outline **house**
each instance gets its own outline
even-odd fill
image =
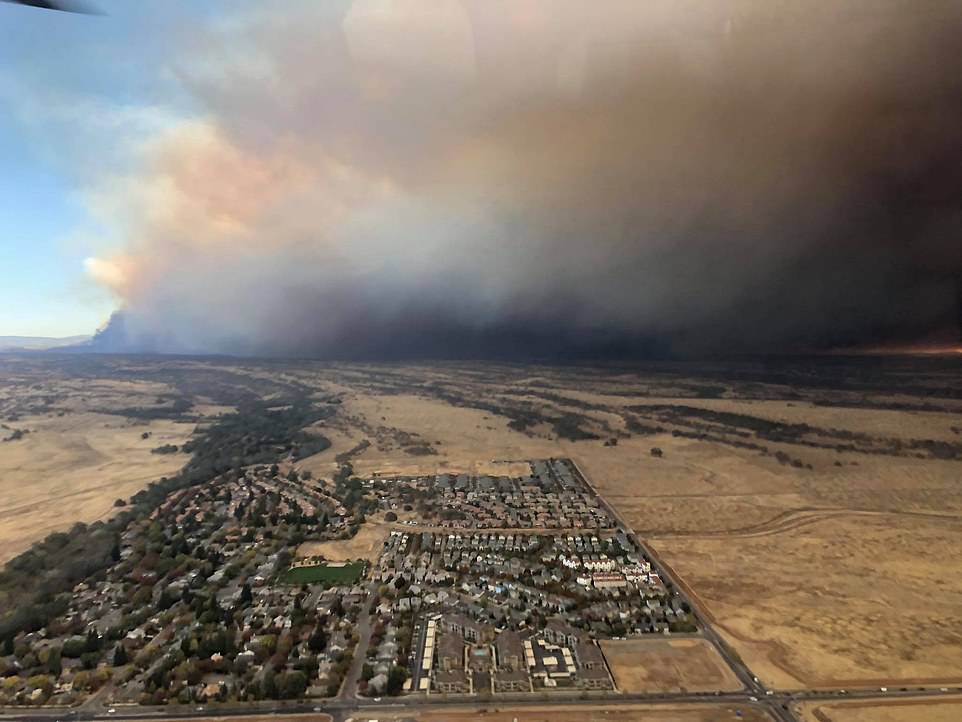
[[[603,655],[599,647],[591,641],[584,641],[579,643],[575,647],[575,653],[579,667],[583,669],[600,669],[604,670],[606,667]]]
[[[490,625],[480,624],[471,620],[463,615],[460,614],[456,615],[443,615],[439,621],[439,625],[442,630],[453,632],[461,636],[465,641],[475,643],[488,642],[494,639],[495,630]]]
[[[461,640],[454,634],[450,632],[441,633],[437,646],[437,651],[439,667],[442,671],[462,670],[464,666],[464,646]]]
[[[554,644],[572,647],[576,646],[580,639],[585,636],[583,631],[574,628],[564,622],[556,619],[552,619],[545,625],[544,634],[545,639]]]
[[[500,671],[494,674],[494,691],[497,693],[530,692],[532,689],[529,677],[524,671],[518,670],[512,671]]]
[[[458,694],[470,693],[471,689],[470,681],[466,674],[460,670],[452,671],[439,671],[436,675],[435,680],[435,685],[438,691],[447,694],[451,693]]]
[[[523,668],[524,658],[524,650],[522,636],[519,632],[509,630],[500,633],[495,640],[495,647],[498,670],[519,670]]]
[[[223,681],[212,681],[207,683],[202,683],[196,693],[196,698],[198,701],[222,699],[227,692],[227,684]]]
[[[592,575],[592,581],[595,588],[600,589],[612,589],[623,588],[627,586],[627,582],[625,577],[622,573],[608,572],[597,572]]]
[[[580,670],[577,679],[578,686],[584,689],[595,690],[609,690],[613,689],[613,684],[606,668],[602,664],[601,668],[587,668]]]

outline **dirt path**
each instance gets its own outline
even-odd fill
[[[958,523],[962,524],[962,517],[956,515],[925,512],[872,510],[866,509],[837,509],[809,507],[784,511],[764,522],[745,527],[723,530],[713,530],[694,532],[658,533],[651,538],[655,539],[680,538],[696,539],[733,537],[744,538],[767,536],[793,530],[835,517],[853,516],[872,517],[899,516]]]

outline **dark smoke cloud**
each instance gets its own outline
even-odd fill
[[[173,69],[203,111],[148,145],[138,175],[106,182],[101,193],[130,242],[117,258],[89,260],[91,273],[118,292],[123,308],[96,340],[99,348],[319,356],[441,356],[694,353],[802,350],[957,334],[956,284],[962,269],[962,7],[957,2],[877,0],[847,2],[485,2],[353,3],[236,19],[193,37]]]

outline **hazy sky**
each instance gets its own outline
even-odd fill
[[[602,5],[574,0],[344,0],[321,3],[191,2],[137,3],[92,0],[106,15],[85,17],[0,4],[0,154],[2,158],[0,334],[89,333],[118,308],[100,343],[103,349],[320,355],[436,355],[505,353],[769,351],[895,341],[956,333],[956,291],[962,277],[961,3],[950,1],[869,0],[794,2],[787,0],[610,0]]]

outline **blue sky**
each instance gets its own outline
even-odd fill
[[[72,186],[56,168],[47,163],[25,142],[23,129],[9,117],[0,117],[0,162],[4,170],[0,178],[0,268],[3,274],[0,289],[0,335],[39,335],[62,336],[91,332],[112,309],[112,300],[90,288],[83,277],[83,253],[71,252],[67,239],[72,230],[84,221],[84,210],[71,198]]]
[[[90,0],[105,15],[85,16],[0,3],[0,335],[69,335],[91,333],[107,319],[117,302],[84,275],[83,259],[98,249],[103,231],[86,207],[85,198],[100,178],[122,170],[130,158],[129,147],[162,124],[164,118],[183,113],[189,104],[169,69],[172,51],[184,30],[225,6],[214,3],[137,3]]]

